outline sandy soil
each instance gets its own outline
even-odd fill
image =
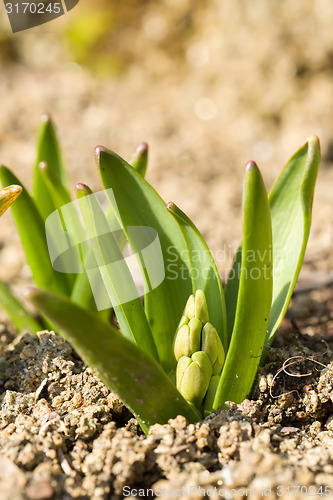
[[[126,158],[130,157],[138,142],[147,141],[150,146],[150,164],[147,178],[167,201],[174,201],[191,217],[205,236],[214,253],[221,256],[220,269],[227,267],[241,237],[241,198],[243,169],[248,160],[255,160],[262,170],[267,186],[270,186],[289,157],[314,133],[321,139],[323,153],[314,206],[314,222],[306,261],[314,268],[328,273],[332,268],[332,246],[333,226],[331,196],[333,173],[332,164],[333,68],[332,57],[333,37],[332,33],[333,11],[330,2],[292,1],[283,3],[258,0],[255,9],[240,1],[234,3],[211,1],[208,9],[199,9],[191,18],[191,29],[184,37],[177,53],[165,43],[177,35],[179,20],[191,11],[187,2],[159,2],[139,18],[138,26],[132,26],[134,44],[132,61],[118,78],[99,80],[74,63],[59,41],[59,34],[38,29],[15,35],[16,61],[7,64],[1,76],[0,151],[1,162],[9,166],[30,186],[35,155],[35,135],[40,115],[50,111],[56,123],[73,186],[78,182],[89,182],[94,189],[101,187],[94,166],[93,150],[97,144],[106,145]],[[151,27],[162,16],[166,25],[164,38],[154,38]],[[8,216],[2,223],[6,244],[11,245],[14,239]],[[15,277],[22,267],[21,259],[5,270],[8,278]],[[1,260],[8,257],[2,253]]]
[[[297,500],[311,495],[316,498],[333,496],[333,396],[332,335],[333,331],[332,292],[325,288],[310,293],[297,295],[288,317],[284,322],[274,347],[270,349],[265,367],[260,370],[251,401],[246,399],[241,405],[228,404],[229,410],[213,414],[195,425],[189,424],[180,416],[165,425],[152,425],[148,436],[143,436],[135,421],[113,394],[93,375],[67,343],[54,333],[42,332],[37,335],[26,334],[18,338],[2,326],[0,341],[0,434],[1,456],[0,489],[3,499],[68,499],[73,498],[102,500],[132,497],[156,498],[161,497],[202,498],[204,489],[211,498],[248,498],[263,499],[263,489],[270,498],[288,498],[288,493]]]

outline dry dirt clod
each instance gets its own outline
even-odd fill
[[[80,359],[68,343],[53,332],[42,332],[37,336],[27,335],[11,339],[3,326],[2,333],[0,372],[1,389],[0,398],[0,487],[11,492],[7,500],[42,499],[84,499],[105,500],[122,498],[129,488],[148,493],[151,487],[158,493],[161,488],[192,488],[193,498],[199,498],[199,488],[213,489],[254,488],[258,499],[262,487],[272,488],[276,492],[279,485],[301,484],[306,486],[319,485],[322,480],[330,487],[333,474],[333,427],[332,420],[333,398],[333,370],[331,345],[308,335],[296,340],[291,329],[289,339],[285,330],[283,346],[271,348],[266,365],[261,369],[253,394],[253,400],[246,400],[241,404],[227,403],[228,410],[218,411],[197,424],[188,424],[182,415],[170,420],[168,424],[152,426],[148,436],[141,435],[135,420],[114,394],[110,392]]]

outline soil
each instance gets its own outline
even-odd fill
[[[93,149],[101,143],[128,159],[138,143],[146,140],[150,146],[150,160],[147,177],[164,199],[180,206],[201,230],[213,252],[223,280],[241,236],[241,199],[243,168],[248,160],[256,160],[269,188],[284,164],[309,135],[317,134],[321,140],[323,156],[316,189],[312,230],[304,266],[290,308],[268,356],[266,365],[261,369],[250,400],[213,415],[195,425],[188,425],[181,415],[164,426],[154,425],[145,438],[131,415],[58,334],[47,332],[17,336],[1,310],[0,359],[0,499],[118,499],[126,496],[198,498],[204,494],[213,498],[276,498],[333,497],[333,311],[332,268],[333,213],[332,209],[333,153],[332,117],[333,109],[333,7],[330,1],[295,0],[279,1],[234,2],[210,0],[205,7],[185,1],[162,0],[146,3],[122,33],[127,61],[120,74],[99,79],[82,64],[77,64],[65,45],[66,20],[55,21],[50,29],[38,28],[0,39],[1,80],[0,157],[30,189],[35,155],[35,135],[39,116],[47,111],[54,117],[73,188],[76,182],[87,182],[95,191],[101,188],[94,168]],[[22,288],[32,280],[9,212],[1,218],[0,276],[22,299]],[[79,17],[79,6],[72,12]]]
[[[0,489],[3,499],[114,499],[140,496],[146,498],[170,496],[201,498],[205,489],[207,495],[217,498],[240,498],[287,497],[288,490],[292,498],[333,496],[333,373],[333,339],[332,290],[324,288],[305,294],[296,295],[289,319],[285,319],[275,345],[269,350],[267,362],[260,370],[253,392],[253,398],[239,405],[229,402],[227,411],[218,411],[197,424],[188,425],[184,417],[179,416],[165,425],[152,425],[148,436],[144,436],[131,414],[85,365],[68,343],[55,333],[44,331],[37,334],[14,335],[2,324],[0,367],[1,412],[0,417]]]

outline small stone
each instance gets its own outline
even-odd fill
[[[181,415],[179,415],[174,419],[170,419],[168,424],[176,430],[181,429],[185,429],[187,425],[187,422],[185,417]]]
[[[5,479],[9,478],[14,481],[20,487],[24,487],[26,480],[24,474],[21,470],[13,461],[8,458],[4,456],[0,456],[0,482]]]
[[[50,483],[46,481],[31,481],[26,488],[25,493],[29,500],[42,500],[52,498],[54,491]]]
[[[37,418],[41,418],[45,417],[51,413],[51,410],[49,406],[47,401],[44,399],[42,399],[38,401],[33,411],[33,415]]]

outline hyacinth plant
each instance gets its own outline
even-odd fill
[[[26,295],[43,316],[39,323],[53,325],[69,341],[85,361],[134,414],[145,433],[153,423],[164,423],[180,413],[193,423],[229,401],[240,402],[250,394],[259,363],[264,361],[265,354],[285,314],[303,261],[311,224],[312,202],[320,155],[318,138],[312,136],[287,163],[268,195],[258,167],[252,161],[246,166],[243,195],[243,237],[224,291],[216,265],[204,239],[191,220],[173,203],[166,204],[144,178],[147,162],[147,146],[140,146],[130,164],[104,147],[96,147],[97,163],[108,205],[105,211],[98,195],[85,184],[76,184],[75,212],[69,193],[67,180],[52,122],[48,119],[42,122],[35,172],[33,197],[25,190],[12,208],[35,283],[40,288],[30,287]],[[131,257],[138,263],[144,287],[141,297],[130,269]],[[9,169],[1,167],[0,174],[2,184],[21,184]],[[120,329],[110,322],[111,310],[115,313]],[[48,230],[50,217],[57,222],[52,231]],[[124,251],[129,245],[133,254],[124,258]],[[15,309],[8,307],[11,317],[15,322]]]

